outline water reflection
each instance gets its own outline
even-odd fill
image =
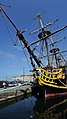
[[[34,119],[33,116],[33,108],[35,104],[36,98],[35,97],[30,95],[26,95],[26,96],[18,98],[20,99],[15,98],[17,99],[10,101],[12,102],[8,102],[2,105],[1,103],[0,107],[0,119],[32,119],[30,118]]]
[[[33,96],[29,95],[25,96],[27,97],[20,97],[15,99],[10,102],[8,101],[5,103],[0,105],[0,119],[10,119],[8,118],[13,119],[67,119],[67,97],[60,97],[51,99],[39,98],[39,97],[37,98]]]
[[[10,100],[7,100],[3,102],[0,102],[0,109],[5,108],[5,107],[10,106],[16,103],[24,100],[32,96],[30,95],[32,94],[27,94],[29,95],[17,97]]]
[[[39,98],[36,100],[35,105],[33,108],[34,112],[34,118],[37,119],[67,119],[67,97],[61,97],[59,98],[55,98],[46,100],[46,101],[45,103],[45,99]]]

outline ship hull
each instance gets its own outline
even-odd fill
[[[32,93],[37,96],[43,96],[47,98],[56,97],[63,96],[67,95],[67,88],[59,88],[47,86],[48,85],[41,86],[37,84],[35,85],[33,85],[32,89]]]

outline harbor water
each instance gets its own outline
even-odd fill
[[[15,98],[15,99],[9,102],[9,101],[0,105],[0,119],[67,119],[67,97],[59,97],[48,99],[47,99],[40,97],[36,97],[29,95],[25,97],[23,97]]]

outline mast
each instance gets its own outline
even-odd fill
[[[30,56],[31,63],[34,69],[36,69],[35,65],[33,61],[34,58],[34,60],[38,66],[39,67],[41,67],[41,62],[33,52],[32,48],[31,50],[31,45],[32,45],[38,42],[43,41],[43,44],[45,40],[45,43],[47,54],[48,65],[50,68],[50,56],[48,48],[48,44],[47,39],[51,36],[65,29],[66,27],[67,29],[67,26],[63,27],[60,29],[52,33],[49,31],[44,30],[45,27],[46,29],[46,26],[43,26],[42,19],[41,20],[41,15],[40,14],[34,18],[38,17],[41,27],[39,30],[42,30],[41,34],[40,32],[38,36],[39,38],[40,39],[34,42],[30,45],[29,44],[23,35],[24,30],[22,33],[19,29],[18,31],[18,28],[16,26],[6,13],[3,9],[0,3],[0,11],[4,12],[3,13],[13,26],[15,29],[17,33],[16,35],[18,36],[19,40],[21,40],[23,43],[25,47],[26,49],[27,47],[27,50]],[[58,53],[54,51],[53,53],[54,53],[56,61],[56,64],[58,64],[56,54]],[[54,23],[55,21],[47,25],[48,26]]]
[[[30,33],[30,34],[34,34],[34,33],[39,31],[42,30],[42,32],[40,32],[38,36],[39,38],[39,40],[33,42],[29,45],[31,46],[41,41],[43,44],[45,40],[45,46],[47,54],[46,56],[47,56],[48,63],[48,67],[50,67],[51,66],[50,57],[51,56],[50,53],[54,53],[53,54],[55,58],[57,68],[59,65],[59,60],[61,60],[57,58],[57,55],[59,51],[59,48],[53,48],[53,49],[49,51],[48,47],[49,45],[47,39],[51,36],[65,29],[66,27],[67,29],[67,25],[59,29],[52,33],[50,31],[46,31],[45,28],[50,25],[51,25],[57,21],[58,21],[58,19],[48,24],[47,24],[44,26],[42,21],[41,14],[37,14],[39,15],[35,16],[34,20],[36,18],[38,18],[40,23],[41,28],[38,29]],[[55,44],[51,43],[52,46],[55,46],[53,45]],[[51,40],[51,42],[52,42],[52,41]],[[42,48],[42,50],[43,50],[43,49]]]
[[[43,40],[46,35],[47,37],[49,33],[50,35],[50,31],[45,31],[44,28],[42,20],[40,15],[36,16],[38,17],[42,30],[42,34],[41,32],[38,36],[40,39],[43,38]],[[50,68],[50,58],[49,54],[48,45],[47,39],[46,37],[45,42],[46,49],[47,55],[48,65]]]
[[[55,53],[57,53],[61,50],[58,48],[54,48],[50,50],[50,53],[53,53],[55,57],[56,65],[58,68],[58,60],[60,59],[57,59],[57,54]]]
[[[27,48],[29,55],[32,56],[32,57],[40,68],[41,64],[39,63],[41,63],[34,53],[33,52],[30,47],[28,43],[24,37],[21,31],[19,30],[18,29],[13,22],[6,13],[3,9],[1,5],[0,4],[0,9],[4,14],[13,26],[15,29],[17,33],[17,35],[19,38],[19,40],[21,40],[26,48]],[[35,65],[32,64],[34,63],[31,63],[34,69],[35,69]]]

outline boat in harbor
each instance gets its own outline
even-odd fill
[[[33,94],[38,95],[44,96],[47,97],[51,97],[67,95],[67,62],[63,55],[63,53],[66,53],[67,51],[67,50],[65,50],[61,51],[60,48],[59,48],[54,45],[61,41],[63,40],[61,40],[53,41],[52,37],[53,35],[57,35],[57,33],[59,33],[65,29],[67,28],[67,26],[65,26],[53,32],[52,32],[47,28],[57,21],[59,20],[56,20],[47,24],[43,25],[42,17],[40,16],[43,14],[39,14],[33,19],[38,18],[40,24],[40,28],[30,33],[31,34],[38,32],[38,40],[35,41],[29,44],[27,40],[25,39],[24,34],[23,36],[24,31],[22,32],[19,30],[18,29],[13,22],[6,13],[2,7],[2,5],[0,5],[0,9],[1,11],[7,18],[11,23],[15,29],[17,33],[17,35],[16,35],[19,39],[24,45],[24,48],[26,48],[29,54],[32,67],[33,67],[32,70],[33,75],[34,79],[33,78],[34,82],[32,88],[32,90]],[[66,39],[64,38],[63,38],[61,39]],[[46,59],[46,60],[43,59],[47,58]]]
[[[67,62],[62,53],[67,52],[67,50],[63,51],[59,50],[61,49],[57,47],[54,45],[62,40],[53,41],[52,36],[53,35],[60,31],[65,29],[67,26],[64,27],[60,29],[59,30],[52,33],[50,30],[47,30],[47,26],[51,25],[52,24],[58,20],[52,21],[54,22],[49,23],[44,26],[42,20],[40,13],[38,16],[36,16],[39,20],[39,21],[41,28],[38,29],[31,33],[32,34],[38,31],[40,31],[38,35],[39,39],[39,40],[32,43],[30,44],[33,45],[40,42],[41,45],[40,54],[39,58],[43,60],[43,58],[47,57],[47,64],[48,65],[44,66],[44,63],[40,62],[42,63],[42,66],[40,66],[36,69],[35,69],[34,73],[34,77],[35,77],[37,83],[35,83],[37,84],[32,87],[34,88],[32,88],[34,93],[36,93],[36,91],[38,95],[42,95],[44,94],[46,98],[58,96],[67,95]],[[49,45],[49,39],[51,43]],[[45,53],[44,51],[44,49],[46,49]],[[45,57],[44,53],[45,54],[47,55]],[[64,37],[63,39],[65,39]],[[45,47],[44,45],[45,43]],[[50,49],[49,47],[50,45]]]

